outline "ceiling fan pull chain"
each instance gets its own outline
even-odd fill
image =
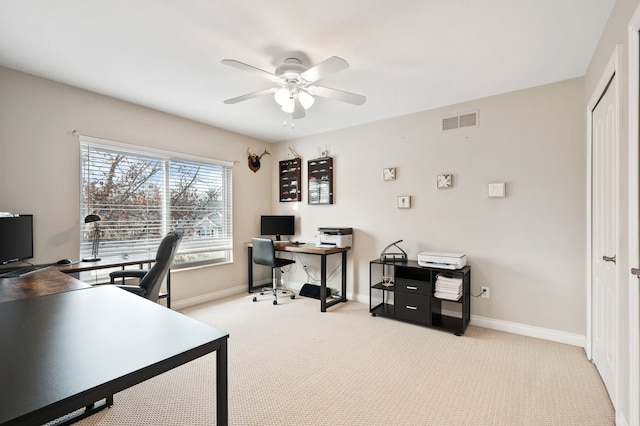
[[[294,130],[295,128],[295,123],[292,119],[291,124],[291,129]],[[287,123],[286,118],[283,122],[283,126],[286,127],[287,125]]]

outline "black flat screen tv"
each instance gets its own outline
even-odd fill
[[[0,217],[0,265],[4,265],[10,263],[33,258],[33,215],[20,215],[11,217]]]
[[[295,235],[295,216],[291,215],[261,215],[260,230],[261,235],[266,236],[275,236],[276,241],[281,241],[281,236],[285,235],[290,236]]]

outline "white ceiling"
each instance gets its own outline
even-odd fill
[[[614,0],[388,0],[54,0],[0,0],[0,65],[269,141],[282,141],[567,79],[583,76],[614,4]],[[283,126],[283,120],[291,121],[269,95],[232,105],[223,104],[223,100],[270,87],[272,83],[256,75],[220,64],[222,59],[234,59],[271,72],[295,51],[312,66],[334,55],[346,59],[351,67],[321,80],[322,85],[368,96],[365,105],[357,106],[319,97],[303,119],[295,120],[295,129]]]

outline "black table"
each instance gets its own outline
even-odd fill
[[[112,286],[99,286],[36,297],[31,297],[0,303],[0,339],[3,347],[0,351],[0,385],[3,389],[0,401],[0,424],[42,424],[86,407],[91,409],[83,417],[112,404],[115,393],[212,352],[216,351],[216,405],[218,425],[228,425],[227,333],[199,322],[181,314]],[[102,406],[93,405],[104,399]]]
[[[64,273],[78,277],[80,272],[84,272],[119,267],[124,270],[126,266],[132,266],[137,265],[141,270],[146,264],[150,269],[156,258],[152,257],[148,254],[132,254],[125,258],[121,257],[106,257],[96,261],[80,261],[72,264],[64,265],[55,265],[55,268]],[[171,271],[169,268],[166,278],[166,292],[160,292],[159,299],[166,299],[167,307],[171,309]]]
[[[47,268],[37,272],[20,277],[4,278],[0,278],[0,303],[26,298],[40,296],[74,290],[90,288],[91,286],[52,268]]]

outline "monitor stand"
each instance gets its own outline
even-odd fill
[[[273,242],[274,245],[287,245],[291,243],[288,241],[282,241],[280,235],[276,235],[276,237],[274,241]]]

